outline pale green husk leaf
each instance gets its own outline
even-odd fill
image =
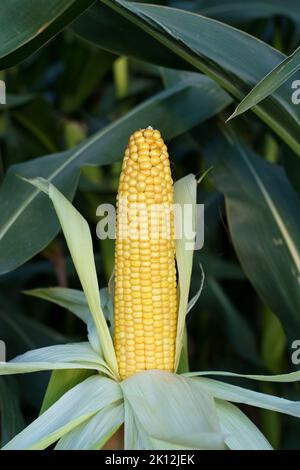
[[[133,409],[131,404],[128,399],[124,396],[124,446],[125,450],[153,450],[154,447],[148,435],[139,420],[139,418]]]
[[[224,435],[222,434],[213,398],[211,394],[194,386],[194,379],[190,379],[164,371],[153,370],[139,373],[127,379],[121,383],[124,396],[128,402],[134,415],[137,431],[141,427],[149,437],[151,448],[156,449],[169,442],[171,449],[222,449],[224,444]],[[127,419],[125,412],[125,424]]]
[[[300,381],[300,371],[297,371],[285,374],[273,375],[255,375],[243,374],[235,373],[227,371],[202,371],[198,372],[189,372],[184,374],[185,376],[190,377],[214,375],[219,376],[230,376],[244,378],[258,381],[273,382],[285,383],[294,382]]]
[[[94,320],[105,360],[112,370],[118,377],[118,370],[116,358],[112,340],[101,307],[99,289],[94,259],[92,240],[88,224],[78,211],[74,207],[56,187],[46,180],[42,178],[35,178],[27,181],[39,189],[47,194],[53,203],[68,245],[71,255],[73,261],[84,291],[90,311]]]
[[[199,392],[204,390],[211,394],[216,398],[223,400],[240,403],[242,403],[257,407],[271,410],[298,417],[300,417],[300,401],[293,401],[243,388],[226,383],[201,377],[202,378],[191,378],[197,385]]]
[[[87,379],[66,393],[53,405],[45,412],[14,438],[2,449],[7,450],[37,450],[46,448],[76,427],[90,418],[103,408],[122,399],[122,395],[120,387],[116,381],[96,375]]]
[[[100,449],[121,425],[124,421],[124,409],[123,404],[119,404],[116,402],[99,411],[91,418],[86,422],[82,423],[67,434],[62,437],[56,446],[54,450],[93,450]]]
[[[0,362],[0,375],[4,375],[34,372],[45,370],[66,369],[90,369],[114,376],[107,365],[99,355],[98,356],[87,341],[81,343],[72,343],[64,345],[58,345],[46,347],[26,352],[25,354],[19,356],[8,362]]]
[[[225,444],[232,450],[272,450],[271,446],[263,434],[241,410],[234,405],[228,402],[215,399],[217,411],[220,419],[221,428],[225,435]]]
[[[187,310],[191,277],[193,260],[194,240],[189,240],[186,235],[184,230],[182,230],[182,237],[176,240],[176,255],[178,274],[178,280],[179,300],[176,341],[175,360],[174,368],[176,372],[179,362],[182,348],[186,314]],[[197,189],[197,183],[194,174],[190,174],[177,181],[174,185],[174,199],[175,203],[181,206],[184,212],[184,205],[188,204],[192,205],[192,225],[193,231],[195,231],[196,223],[195,219],[196,215]],[[181,222],[176,216],[176,211],[175,213],[175,227],[178,227]],[[180,234],[180,228],[178,232]]]

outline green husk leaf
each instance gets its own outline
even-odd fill
[[[188,303],[187,309],[187,313],[188,313],[192,310],[199,298],[203,289],[205,278],[205,274],[203,268],[201,264],[199,264],[201,271],[201,280],[200,285],[196,293],[190,300]]]
[[[43,413],[51,406],[57,401],[68,391],[92,375],[93,375],[97,372],[93,370],[81,369],[65,369],[63,370],[54,370],[51,375],[39,414]]]
[[[121,383],[124,396],[129,403],[138,423],[147,434],[154,449],[163,447],[158,442],[168,442],[175,449],[219,449],[223,447],[224,437],[221,431],[219,421],[211,394],[194,386],[194,379],[190,379],[164,371],[152,370],[136,374]],[[125,414],[125,425],[127,418]]]
[[[183,229],[182,237],[176,240],[176,256],[178,272],[178,281],[179,301],[177,327],[177,332],[174,369],[177,370],[180,358],[183,341],[185,322],[187,311],[193,259],[194,240],[188,240]],[[193,215],[192,225],[193,231],[195,231],[196,221],[195,222],[197,194],[197,183],[194,175],[190,174],[177,181],[174,185],[174,198],[175,204],[181,205],[183,209],[185,204],[191,204],[193,208],[192,211]],[[175,226],[181,222],[175,218]]]
[[[112,435],[121,425],[124,421],[124,409],[123,405],[116,402],[104,408],[97,413],[87,422],[85,422],[75,428],[67,434],[62,437],[56,446],[54,450],[93,450],[100,449]]]
[[[101,306],[100,296],[94,258],[92,241],[89,227],[86,221],[61,192],[56,189],[54,185],[42,178],[33,178],[35,179],[25,180],[47,194],[53,203],[68,245],[71,255],[73,261],[84,291],[95,324],[105,360],[117,377],[118,375],[118,368],[112,340],[106,322]]]
[[[223,400],[246,404],[257,407],[275,411],[293,416],[300,417],[300,401],[292,401],[272,395],[265,394],[226,383],[208,379],[202,377],[200,378],[192,378],[197,384],[196,390],[209,392],[216,398]]]
[[[243,412],[236,406],[226,401],[216,400],[216,405],[221,424],[221,428],[225,435],[225,444],[232,450],[272,450],[271,446],[265,437],[261,432]]]
[[[284,383],[300,381],[300,371],[297,371],[285,374],[273,375],[259,375],[243,374],[235,373],[227,371],[202,371],[198,372],[190,372],[183,374],[188,377],[203,376],[211,375],[224,376],[228,376],[239,377],[254,380],[268,382],[280,382]]]
[[[76,386],[65,394],[53,405],[45,412],[7,444],[3,449],[6,450],[40,450],[46,448],[76,427],[90,418],[103,408],[122,399],[122,395],[121,390],[117,382],[107,378],[98,376],[93,376]]]
[[[113,374],[100,356],[96,354],[94,350],[90,346],[88,342],[74,343],[63,345],[56,345],[29,351],[24,354],[19,356],[8,362],[0,362],[0,375],[8,375],[13,374],[35,372],[44,370],[67,369],[89,369],[101,372],[113,376]]]
[[[153,450],[154,448],[151,442],[149,437],[144,429],[132,407],[131,403],[126,398],[124,395],[124,411],[125,415],[124,426],[125,430],[124,437],[124,444],[125,450]]]

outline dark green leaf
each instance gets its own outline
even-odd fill
[[[214,167],[212,174],[218,189],[225,194],[228,221],[233,243],[242,266],[247,276],[263,300],[281,320],[283,325],[291,338],[295,337],[300,326],[300,292],[299,288],[300,278],[300,229],[298,217],[300,209],[300,201],[286,177],[282,169],[263,160],[243,145],[235,141],[221,139],[218,149],[210,150],[206,156],[207,164]]]
[[[3,111],[13,109],[26,104],[33,100],[35,96],[32,94],[26,94],[22,95],[22,94],[18,95],[12,94],[6,94],[6,104],[4,105],[0,105],[0,112]]]
[[[300,5],[298,0],[234,0],[203,0],[199,2],[198,11],[205,16],[209,16],[222,21],[233,23],[239,21],[246,21],[263,18],[267,18],[280,15],[285,16],[297,22],[300,22]]]
[[[168,50],[168,48],[157,44],[157,41],[130,21],[125,19],[106,5],[97,2],[74,22],[71,27],[78,34],[87,40],[98,45],[102,48],[117,54],[130,56],[138,59],[167,67],[184,68],[190,68],[188,65],[173,53]]]
[[[215,253],[208,253],[201,250],[199,256],[199,261],[203,267],[205,273],[211,277],[218,279],[245,280],[245,276],[239,265],[235,263],[229,261],[225,261],[221,256],[217,257]]]
[[[15,354],[19,354],[30,349],[33,349],[47,345],[52,345],[58,343],[62,343],[66,342],[66,338],[62,335],[54,330],[30,318],[23,314],[18,314],[10,312],[4,312],[0,311],[1,333],[1,338],[7,342],[10,346],[10,351],[14,348]]]
[[[39,143],[40,148],[45,152],[54,152],[58,150],[57,139],[58,121],[57,116],[54,112],[53,108],[48,101],[40,97],[32,102],[12,111],[12,117],[25,132],[29,134],[32,139]]]
[[[207,74],[217,81],[234,96],[240,100],[247,94],[254,85],[282,61],[285,56],[261,41],[232,27],[202,16],[175,9],[151,5],[142,5],[120,0],[102,0],[102,2],[109,6],[125,18],[124,28],[129,20],[158,41],[156,51],[162,44],[183,59],[189,64]],[[299,127],[299,110],[291,102],[291,85],[288,81],[275,93],[262,103],[253,108],[254,112],[280,136],[292,149],[300,155]],[[126,36],[118,37],[124,47],[128,45],[128,54],[136,54],[139,49],[139,43],[133,48],[126,42]],[[102,35],[100,35],[98,43],[100,43]]]
[[[73,38],[70,44],[69,43],[64,47],[65,67],[64,73],[61,79],[61,88],[60,92],[63,112],[67,113],[71,113],[80,108],[93,91],[100,88],[102,79],[111,67],[116,56],[102,49],[96,48],[77,38]],[[73,77],[77,77],[75,81]]]
[[[7,378],[0,377],[0,418],[1,416],[0,425],[1,423],[0,432],[1,438],[0,442],[2,447],[3,446],[25,427],[25,423],[20,407],[19,399],[17,391],[16,385],[13,378]]]
[[[213,294],[216,304],[218,307],[218,315],[224,319],[228,337],[233,347],[239,355],[250,361],[256,365],[260,364],[260,361],[255,342],[254,334],[244,317],[238,312],[217,281],[211,277],[207,279],[207,283]]]
[[[291,183],[300,196],[300,162],[298,157],[289,149],[284,149],[282,153],[283,155],[283,161],[286,173]]]
[[[0,69],[4,69],[13,66],[36,51],[63,29],[92,4],[95,0],[6,0],[0,1]]]
[[[275,374],[279,374],[283,368],[283,360],[286,348],[286,337],[283,330],[281,323],[276,315],[273,314],[270,310],[266,308],[263,313],[263,323],[262,346],[262,357],[264,364],[271,373]]]

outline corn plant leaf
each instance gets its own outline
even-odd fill
[[[177,370],[180,358],[183,343],[183,339],[186,315],[187,313],[190,284],[192,269],[195,240],[189,238],[191,231],[195,233],[196,221],[196,215],[197,183],[194,175],[190,174],[179,180],[174,184],[174,200],[175,204],[181,207],[183,215],[187,205],[190,205],[191,211],[190,218],[192,226],[187,231],[183,225],[184,217],[178,218],[175,211],[175,228],[181,236],[176,241],[176,257],[178,273],[178,283],[179,299],[176,342],[175,359],[175,370]],[[181,228],[182,233],[179,232]]]
[[[230,26],[202,16],[185,11],[156,5],[140,4],[123,0],[100,0],[105,4],[121,15],[126,19],[126,25],[128,20],[156,39],[158,48],[163,45],[195,68],[210,76],[235,97],[240,100],[249,92],[252,87],[283,60],[285,56],[261,41],[249,35]],[[284,140],[296,153],[300,156],[299,127],[299,110],[291,102],[291,84],[287,80],[278,91],[266,100],[253,108],[254,112]],[[128,53],[134,54],[134,50],[128,45]],[[123,47],[126,43],[126,37],[124,37]],[[100,4],[94,8],[101,8]]]
[[[0,362],[0,375],[2,375],[35,372],[43,370],[66,369],[88,369],[97,370],[100,372],[112,375],[112,373],[101,357],[95,353],[95,352],[88,343],[72,343],[74,344],[57,345],[33,350],[19,356],[8,362]]]
[[[122,399],[121,390],[117,382],[100,376],[95,376],[87,379],[66,393],[53,405],[45,412],[7,444],[3,449],[6,450],[38,450],[46,448],[76,427],[90,418],[103,408]]]
[[[123,18],[105,4],[101,5],[97,2],[72,23],[71,29],[90,42],[121,55],[126,55],[156,64],[174,68],[186,69],[192,67],[163,44],[158,45],[156,39],[125,18]],[[256,0],[201,0],[201,3],[182,1],[171,1],[170,5],[181,9],[194,11],[207,17],[214,18],[229,24],[237,22],[282,15],[292,19],[296,22],[300,22],[300,9],[298,0]],[[111,34],[112,28],[116,34]]]
[[[271,446],[265,437],[249,418],[237,407],[231,403],[220,400],[216,400],[216,406],[220,421],[222,431],[224,432],[226,445],[232,450],[272,450]]]
[[[59,441],[54,450],[95,450],[100,449],[121,425],[124,421],[124,409],[123,404],[119,404],[116,402],[104,408],[95,414],[88,422],[84,422],[62,437]]]
[[[98,45],[103,49],[122,55],[128,55],[143,61],[148,61],[154,64],[183,69],[185,64],[181,59],[164,47],[157,47],[157,42],[153,38],[129,21],[125,21],[119,14],[104,4],[101,5],[96,3],[82,15],[74,21],[70,27],[73,31],[88,41]],[[112,30],[115,32],[113,35]]]
[[[201,377],[193,379],[197,384],[196,389],[205,391],[218,399],[231,402],[242,403],[257,407],[275,411],[293,416],[300,417],[300,401],[292,401],[279,397],[266,394],[243,388],[223,382],[218,381]]]
[[[11,67],[37,50],[47,42],[84,11],[93,4],[95,0],[66,0],[63,2],[60,0],[29,0],[25,2],[22,0],[2,0],[0,4],[0,69]]]
[[[53,209],[45,204],[45,196],[35,189],[27,185],[15,175],[21,175],[29,178],[40,176],[48,179],[56,185],[69,199],[73,198],[78,182],[80,168],[84,166],[110,164],[121,159],[129,135],[135,130],[150,125],[160,129],[165,139],[170,139],[184,132],[199,123],[211,117],[223,109],[231,102],[231,98],[215,83],[210,79],[192,74],[176,84],[145,101],[122,117],[98,132],[74,149],[49,155],[20,164],[12,166],[9,170],[0,189],[0,273],[11,271],[26,261],[46,246],[58,232],[59,228]],[[195,106],[199,102],[203,103],[201,107]]]
[[[299,197],[294,191],[282,169],[263,160],[234,137],[230,136],[226,139],[220,138],[217,148],[206,153],[206,161],[209,166],[213,165],[214,169],[212,174],[216,186],[225,196],[227,216],[231,235],[234,247],[245,273],[263,300],[280,319],[286,332],[293,339],[300,326],[300,292],[299,288],[300,272],[300,229],[297,215],[300,209]]]
[[[231,119],[245,112],[259,103],[274,92],[300,69],[300,46],[293,53],[285,59],[262,79],[245,97],[239,104],[229,119]]]
[[[121,383],[123,393],[138,421],[149,437],[151,443],[155,449],[159,441],[171,443],[174,449],[190,448],[195,449],[219,449],[223,447],[224,437],[221,431],[213,400],[210,393],[201,392],[193,383],[196,379],[188,379],[168,372],[158,371],[147,371],[136,374]]]
[[[29,181],[37,188],[47,194],[52,201],[65,236],[68,247],[87,300],[88,305],[95,324],[103,353],[104,359],[112,371],[118,376],[118,368],[112,341],[101,307],[100,295],[94,258],[92,240],[89,227],[86,221],[68,200],[50,183],[42,178],[38,178]]]

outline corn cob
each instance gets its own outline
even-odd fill
[[[131,136],[124,156],[118,191],[115,260],[115,293],[114,300],[115,322],[114,342],[120,377],[124,379],[139,371],[151,369],[173,370],[174,362],[177,316],[176,268],[175,259],[174,220],[173,205],[174,201],[173,188],[168,151],[159,131],[148,128],[136,132]],[[136,228],[136,232],[129,232],[132,226]]]

